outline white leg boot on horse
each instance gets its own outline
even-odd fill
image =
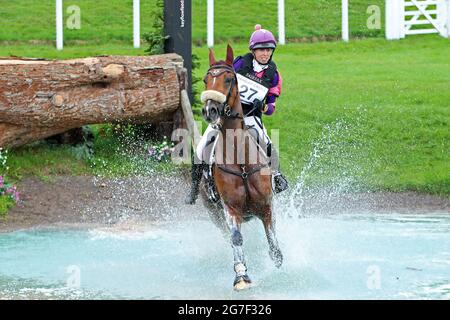
[[[236,274],[234,279],[233,286],[235,290],[242,290],[250,287],[251,282],[250,278],[247,273],[247,269],[243,249],[243,238],[241,232],[241,225],[240,216],[236,213],[232,214],[233,210],[229,208],[226,208],[225,211],[227,223],[231,234],[231,242],[233,251],[234,261],[234,270]]]

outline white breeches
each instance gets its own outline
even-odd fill
[[[214,143],[212,143],[220,132],[209,125],[203,135],[197,146],[196,150],[196,154],[199,159],[205,162],[210,159],[204,159],[211,154],[210,149],[213,147]],[[247,129],[254,132],[250,132],[252,136],[256,137],[257,135],[267,145],[271,142],[266,130],[260,118],[253,116],[245,117],[244,120]],[[204,147],[208,146],[208,148]]]

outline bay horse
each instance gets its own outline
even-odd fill
[[[257,157],[256,161],[251,161],[249,151],[252,143],[257,144],[254,139],[248,139],[248,131],[245,125],[236,75],[233,65],[233,50],[229,44],[227,50],[226,60],[216,61],[213,50],[209,49],[209,68],[204,79],[206,89],[202,93],[202,100],[204,104],[202,111],[204,119],[218,130],[221,137],[232,136],[232,148],[222,147],[225,145],[218,142],[214,148],[215,155],[221,155],[223,159],[233,159],[234,161],[222,163],[216,159],[211,168],[212,175],[216,190],[220,198],[219,205],[214,207],[210,202],[209,207],[216,223],[223,227],[222,231],[226,234],[231,235],[231,245],[233,250],[235,278],[233,285],[235,290],[245,289],[251,285],[250,277],[248,276],[243,247],[243,237],[241,233],[241,224],[254,216],[258,217],[263,223],[269,248],[269,254],[276,267],[281,267],[283,257],[275,233],[275,223],[273,213],[273,202],[272,180],[268,157]],[[243,161],[239,163],[236,160],[240,157],[243,150],[238,148],[242,143],[245,147]],[[202,195],[205,200],[205,192],[203,188]],[[207,206],[208,201],[203,201]]]

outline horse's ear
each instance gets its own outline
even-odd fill
[[[210,47],[209,50],[209,62],[210,66],[214,65],[216,62],[214,55],[214,53],[212,49]]]
[[[227,50],[226,63],[231,66],[233,65],[234,55],[232,47],[228,44],[227,46]]]

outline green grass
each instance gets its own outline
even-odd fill
[[[106,43],[112,40],[117,41],[129,41],[132,45],[133,33],[132,16],[133,0],[73,0],[64,2],[64,41],[80,40]],[[38,1],[32,0],[16,0],[14,1],[2,1],[0,8],[0,41],[21,41],[38,40],[51,42],[55,40],[56,35],[55,18],[55,0]],[[141,0],[141,32],[148,32],[152,30],[153,16],[156,9],[156,0]],[[81,29],[69,29],[66,24],[71,13],[67,13],[67,8],[73,5],[80,7]]]
[[[133,48],[132,44],[121,42],[111,42],[113,43],[89,44],[76,44],[66,45],[62,51],[56,50],[55,46],[42,44],[40,45],[32,45],[24,43],[13,43],[0,46],[0,56],[13,56],[39,58],[54,59],[66,59],[79,58],[91,56],[108,55],[128,55],[132,56],[137,55],[145,55],[144,48],[138,48],[140,49]]]
[[[396,191],[413,190],[446,195],[450,194],[449,142],[450,138],[450,42],[437,36],[411,36],[404,40],[388,42],[381,38],[384,33],[384,0],[350,1],[350,30],[352,36],[378,37],[364,40],[353,40],[349,43],[335,42],[295,43],[302,38],[340,38],[340,1],[308,0],[300,1],[286,0],[286,34],[289,44],[277,49],[275,59],[283,76],[283,92],[277,104],[277,113],[264,119],[267,129],[278,129],[280,134],[279,148],[283,170],[292,179],[300,178],[306,185],[332,185],[343,181],[372,190],[389,190]],[[132,48],[131,1],[77,1],[65,2],[65,6],[76,4],[81,7],[81,30],[65,30],[65,46],[63,51],[55,51],[54,0],[42,1],[21,0],[5,2],[0,8],[0,56],[11,55],[57,59],[64,59],[106,54],[143,55],[145,50]],[[19,148],[10,153],[8,175],[13,179],[19,179],[27,175],[35,175],[48,180],[55,174],[83,174],[124,175],[138,171],[144,166],[145,170],[153,170],[151,166],[120,151],[120,143],[111,137],[101,137],[97,135],[95,160],[78,159],[78,149],[71,147],[54,147],[43,144],[35,144]],[[247,52],[247,40],[257,22],[276,33],[277,27],[276,0],[215,2],[215,27],[216,53],[219,58],[224,58],[226,41],[232,43],[237,55]],[[206,37],[206,0],[193,0],[193,44],[204,45]],[[142,32],[151,31],[156,0],[141,0]],[[369,30],[366,25],[368,5],[379,5],[381,10],[381,30]],[[192,50],[200,59],[201,66],[195,74],[202,77],[207,69],[207,47],[198,45]],[[174,168],[163,164],[154,167],[163,170]]]
[[[132,0],[74,0],[64,2],[64,39],[69,44],[75,41],[83,41],[99,43],[107,43],[111,41],[117,41],[132,42]],[[17,1],[3,1],[0,7],[0,41],[40,41],[53,43],[56,35],[55,26],[55,1],[15,0]],[[215,40],[219,42],[240,40],[247,41],[252,29],[257,22],[277,34],[277,0],[245,0],[247,1],[230,0],[230,1],[215,1]],[[286,18],[286,37],[293,40],[305,37],[321,36],[340,37],[341,31],[341,0],[285,0]],[[351,0],[349,8],[351,36],[382,36],[384,32],[384,0]],[[192,0],[193,42],[197,44],[204,44],[206,40],[206,0]],[[141,32],[150,32],[153,28],[154,15],[157,9],[155,0],[141,0]],[[376,5],[380,8],[381,29],[371,29],[367,28],[367,21],[370,15],[367,11],[368,5]],[[71,14],[67,12],[67,7],[77,5],[80,9],[81,29],[68,29],[66,22]]]
[[[158,143],[150,140],[144,141],[133,134],[114,134],[110,131],[111,125],[93,125],[94,140],[93,145],[94,155],[89,155],[86,144],[76,145],[57,145],[42,141],[16,148],[10,152],[7,161],[9,168],[7,174],[12,180],[17,181],[27,176],[35,176],[44,181],[51,182],[52,177],[60,175],[92,175],[112,177],[126,176],[136,174],[147,174],[153,172],[173,173],[175,166],[169,162],[159,162],[146,158],[148,147]]]
[[[51,176],[58,175],[85,174],[87,169],[86,164],[82,161],[77,160],[70,146],[53,146],[46,143],[37,142],[14,149],[9,155],[8,160],[8,176],[15,180],[19,180],[27,176],[35,176],[44,181],[49,181]]]
[[[0,56],[16,56],[55,59],[64,59],[103,55],[145,55],[146,44],[142,43],[140,50],[133,48],[132,5],[134,0],[100,0],[94,1],[84,0],[64,1],[64,50],[58,51],[55,47],[56,30],[55,23],[55,1],[51,0],[42,1],[24,0],[6,1],[0,5]],[[156,5],[157,0],[141,0],[141,34],[152,32],[155,19],[155,13],[159,9]],[[69,29],[66,24],[70,14],[66,12],[67,6],[76,5],[80,7],[81,29]]]
[[[0,195],[0,217],[1,217],[7,214],[8,210],[14,207],[15,206],[15,202],[9,196],[5,195]]]
[[[116,177],[132,175],[143,175],[158,172],[170,174],[177,170],[177,167],[169,161],[157,161],[148,157],[148,152],[149,148],[159,145],[163,141],[156,141],[145,137],[139,130],[133,129],[113,134],[111,131],[113,126],[103,125],[96,125],[91,127],[93,128],[95,138],[93,148],[95,152],[93,157],[87,161],[88,165],[88,173],[91,174],[112,177]]]
[[[338,184],[349,178],[352,184],[371,190],[385,190],[398,191],[413,190],[438,194],[450,194],[450,89],[450,41],[435,36],[431,37],[424,36],[393,42],[377,39],[339,43],[291,44],[277,49],[275,60],[283,77],[283,92],[277,103],[277,111],[273,116],[263,118],[268,130],[277,129],[280,134],[279,148],[282,167],[291,179],[298,178],[302,172],[306,184],[315,185]],[[194,52],[201,58],[198,76],[204,74],[207,68],[207,48],[195,48]],[[220,45],[215,48],[217,58],[225,58],[225,45]],[[246,53],[246,44],[234,45],[236,54]]]
[[[215,1],[214,14],[215,24],[214,37],[216,42],[237,41],[237,40],[247,42],[255,24],[259,23],[265,28],[271,30],[276,37],[278,25],[277,0],[255,0],[235,1]],[[286,38],[295,41],[299,38],[328,36],[334,38],[341,37],[341,0],[285,0],[285,28]],[[384,36],[384,0],[351,0],[349,7],[349,25],[351,36]],[[206,40],[206,26],[207,20],[206,16],[207,6],[205,0],[193,0],[193,41],[197,44],[204,44]],[[373,30],[367,27],[367,19],[372,15],[367,13],[368,5],[376,5],[380,8],[381,16],[381,28]]]

